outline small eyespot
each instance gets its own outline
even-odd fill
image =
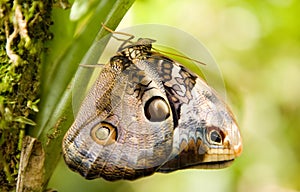
[[[214,130],[215,131],[211,131],[210,134],[210,140],[215,143],[221,143],[222,142],[222,138],[220,134],[216,131]]]
[[[166,120],[170,115],[170,110],[169,106],[163,97],[156,96],[154,97],[153,97],[147,101],[144,107],[144,112],[147,119],[152,122],[160,122]]]
[[[103,145],[107,145],[111,144],[116,141],[116,136],[117,136],[116,132],[116,128],[112,125],[106,122],[101,122],[92,128],[91,132],[91,136],[93,140],[99,144]]]
[[[209,127],[208,130],[208,134],[207,136],[208,140],[211,144],[218,145],[222,145],[223,143],[224,135],[223,131],[216,127]]]

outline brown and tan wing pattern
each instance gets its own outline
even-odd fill
[[[209,168],[220,168],[225,166],[240,154],[242,149],[241,139],[236,122],[231,112],[226,105],[208,85],[197,75],[191,72],[184,67],[165,56],[151,51],[153,41],[148,39],[140,39],[137,43],[121,47],[118,52],[104,67],[95,83],[84,100],[73,124],[64,137],[63,146],[64,159],[69,167],[88,179],[102,177],[109,180],[127,179],[131,180],[158,172],[168,172],[190,167]]]

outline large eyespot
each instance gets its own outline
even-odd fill
[[[216,127],[212,126],[213,127],[208,127],[207,138],[210,143],[216,145],[222,145],[223,143],[223,142],[225,135],[223,131]]]
[[[170,110],[169,106],[165,100],[165,99],[159,96],[156,96],[152,97],[145,103],[144,110],[145,115],[148,120],[152,122],[159,122],[163,121],[169,117],[170,115]]]
[[[107,145],[111,144],[116,141],[117,133],[116,128],[112,125],[106,122],[101,122],[92,128],[91,132],[91,136],[93,140],[99,144],[103,145]]]

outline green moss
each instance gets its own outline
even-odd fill
[[[10,191],[14,189],[19,165],[19,161],[22,139],[26,128],[35,125],[34,118],[38,110],[36,105],[39,100],[40,71],[41,57],[41,53],[45,50],[44,43],[51,35],[49,32],[49,27],[51,23],[50,17],[51,7],[51,1],[36,1],[26,0],[24,1],[1,1],[0,6],[1,11],[0,28],[0,104],[0,191]]]

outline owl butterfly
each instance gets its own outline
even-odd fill
[[[117,52],[104,67],[83,101],[73,124],[64,136],[63,143],[63,152],[64,160],[71,169],[79,173],[88,180],[100,177],[110,181],[122,179],[132,180],[159,172],[165,173],[187,168],[222,168],[228,166],[242,152],[242,142],[236,121],[231,111],[214,90],[210,87],[196,74],[190,71],[181,64],[152,49],[153,39],[141,38],[135,42],[131,41],[132,37],[122,43]]]

